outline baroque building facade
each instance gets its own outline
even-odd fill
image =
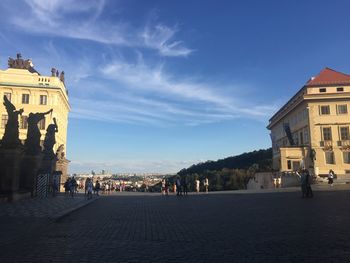
[[[52,113],[46,115],[44,119],[39,124],[39,128],[41,132],[41,145],[43,145],[47,126],[53,122],[53,118],[57,120],[58,130],[56,134],[56,143],[54,147],[55,153],[58,149],[59,154],[58,159],[66,163],[68,162],[65,158],[65,153],[67,141],[68,114],[70,110],[70,106],[68,98],[68,92],[65,85],[64,78],[64,72],[59,73],[55,68],[51,69],[51,76],[42,75],[35,70],[31,60],[26,60],[22,59],[21,55],[17,54],[17,59],[9,58],[8,63],[8,68],[4,70],[0,70],[0,91],[1,101],[3,101],[3,96],[7,97],[17,109],[23,109],[24,110],[19,120],[19,137],[23,144],[26,139],[28,123],[27,122],[29,113],[43,112],[47,112],[51,109],[53,109]],[[0,110],[1,121],[0,128],[0,138],[3,137],[8,117],[3,103],[0,103]],[[65,166],[62,172],[67,173]]]
[[[267,127],[270,131],[273,153],[273,168],[282,172],[291,172],[303,168],[310,169],[317,175],[326,175],[331,168],[338,176],[350,175],[350,137],[349,133],[350,121],[349,109],[350,103],[350,75],[335,71],[329,68],[325,68],[316,77],[312,77],[290,100],[272,116]]]

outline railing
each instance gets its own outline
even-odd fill
[[[323,140],[325,141],[320,141],[320,146],[325,148],[323,149],[325,150],[331,150],[333,146],[333,142],[330,140]]]
[[[338,141],[338,146],[342,148],[344,150],[350,150],[350,140],[340,140],[342,141]]]

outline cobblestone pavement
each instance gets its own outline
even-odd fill
[[[58,196],[42,199],[29,199],[23,200],[13,203],[0,203],[0,247],[5,244],[10,244],[26,236],[30,236],[42,229],[42,226],[46,226],[53,220],[57,220],[69,213],[90,203],[96,199],[87,200],[83,194],[78,194],[73,197],[63,195],[63,194],[56,195]]]
[[[23,234],[21,239],[1,246],[0,262],[350,262],[350,191],[317,191],[313,199],[302,199],[299,192],[252,194],[225,194],[193,195],[185,197],[150,195],[115,195],[100,198],[91,204],[68,215],[57,222],[41,222],[41,230],[34,233],[28,231]]]

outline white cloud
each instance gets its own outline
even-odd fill
[[[66,38],[88,40],[103,44],[152,49],[157,51],[161,56],[180,57],[185,57],[192,53],[192,50],[186,47],[182,41],[176,39],[177,28],[167,26],[157,22],[148,22],[146,27],[142,26],[137,27],[127,22],[122,22],[110,21],[106,19],[101,15],[107,7],[105,0],[94,0],[90,1],[76,0],[24,0],[30,11],[24,22],[22,16],[18,16],[18,12],[13,12],[16,8],[8,10],[4,15],[8,16],[6,20],[25,31],[41,35],[52,35]]]
[[[194,51],[189,49],[184,46],[182,41],[174,41],[173,39],[176,33],[177,29],[168,27],[164,25],[158,24],[152,28],[150,25],[147,25],[141,35],[144,40],[145,45],[151,48],[158,49],[160,54],[166,56],[182,56],[186,57]]]

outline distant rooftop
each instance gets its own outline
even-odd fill
[[[307,86],[320,86],[339,85],[350,85],[350,75],[345,74],[326,67],[315,77],[313,77],[304,85]]]

